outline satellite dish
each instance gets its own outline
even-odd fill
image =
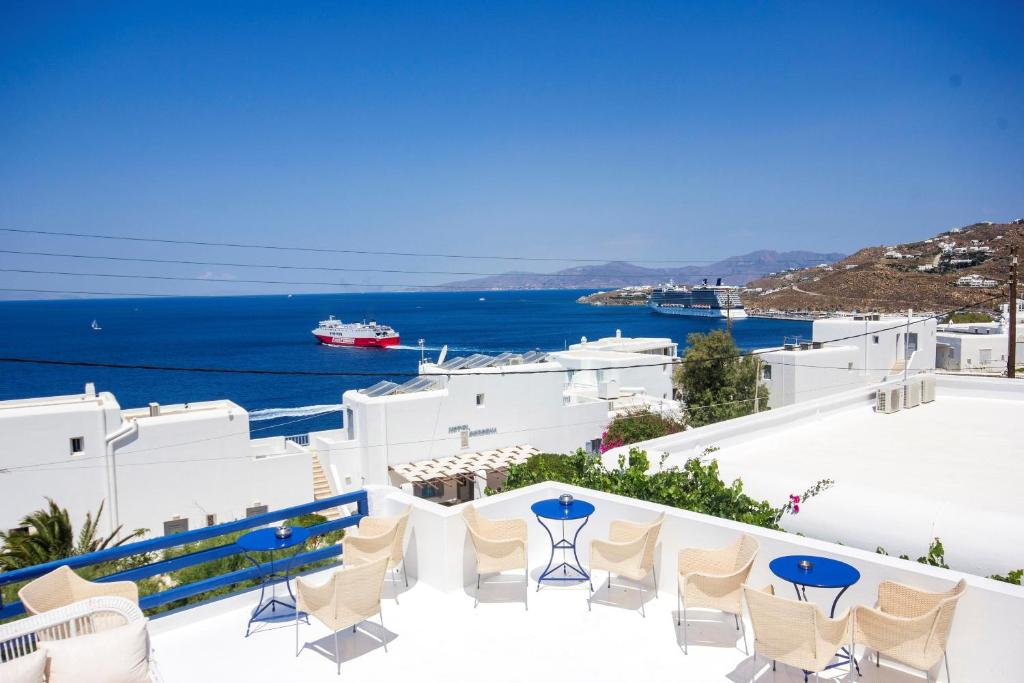
[[[444,345],[440,352],[436,363],[439,365],[444,362],[447,354],[448,349],[447,345]]]

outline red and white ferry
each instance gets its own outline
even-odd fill
[[[331,315],[328,320],[320,321],[318,328],[311,332],[322,344],[333,346],[384,347],[400,344],[400,335],[390,326],[379,324],[375,321],[356,323],[344,323]]]

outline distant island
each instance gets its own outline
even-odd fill
[[[837,312],[900,312],[912,308],[918,311],[939,311],[961,307],[981,311],[991,311],[1001,302],[1000,295],[1006,282],[1008,258],[1011,245],[1024,249],[1024,218],[1006,223],[983,222],[944,231],[914,242],[866,247],[849,256],[821,255],[817,262],[771,269],[746,280],[742,295],[748,314],[767,316],[816,317]],[[667,280],[655,278],[640,284],[636,283],[580,297],[577,302],[594,305],[646,305],[653,283]],[[724,274],[711,272],[706,277],[720,277]],[[810,252],[786,252],[793,255]],[[690,284],[677,277],[677,282]]]
[[[527,272],[510,272],[499,275],[445,283],[438,288],[455,291],[544,289],[612,289],[638,285],[648,285],[672,280],[681,284],[697,284],[704,278],[724,278],[728,283],[743,284],[771,272],[793,268],[804,268],[825,262],[830,263],[843,258],[845,254],[802,251],[779,252],[770,250],[760,250],[705,265],[668,268],[650,268],[620,261],[569,268],[548,274]]]

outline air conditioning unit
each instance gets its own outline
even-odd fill
[[[921,386],[919,382],[911,382],[904,386],[904,408],[911,408],[919,406],[921,402]]]
[[[935,400],[936,390],[936,380],[934,376],[926,376],[920,381],[921,393],[921,402],[926,403],[932,402]]]
[[[619,386],[617,380],[609,380],[607,381],[598,382],[598,398],[607,400],[620,398]]]
[[[878,389],[876,397],[876,404],[875,408],[876,412],[887,413],[893,413],[901,410],[903,403],[903,387],[892,387],[885,389]]]

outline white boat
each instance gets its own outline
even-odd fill
[[[387,325],[379,324],[375,321],[356,323],[344,323],[331,315],[328,320],[320,321],[319,326],[311,333],[324,345],[337,346],[382,347],[397,345],[400,341],[400,336],[394,329]]]
[[[745,309],[739,294],[739,287],[723,285],[720,277],[714,285],[708,285],[706,278],[702,285],[689,288],[677,286],[672,283],[654,288],[647,303],[654,311],[661,314],[694,317],[727,318],[738,319],[746,317]]]
[[[91,324],[90,326],[92,330],[97,331],[101,330],[102,329],[100,325],[98,324],[97,320],[94,319]]]

